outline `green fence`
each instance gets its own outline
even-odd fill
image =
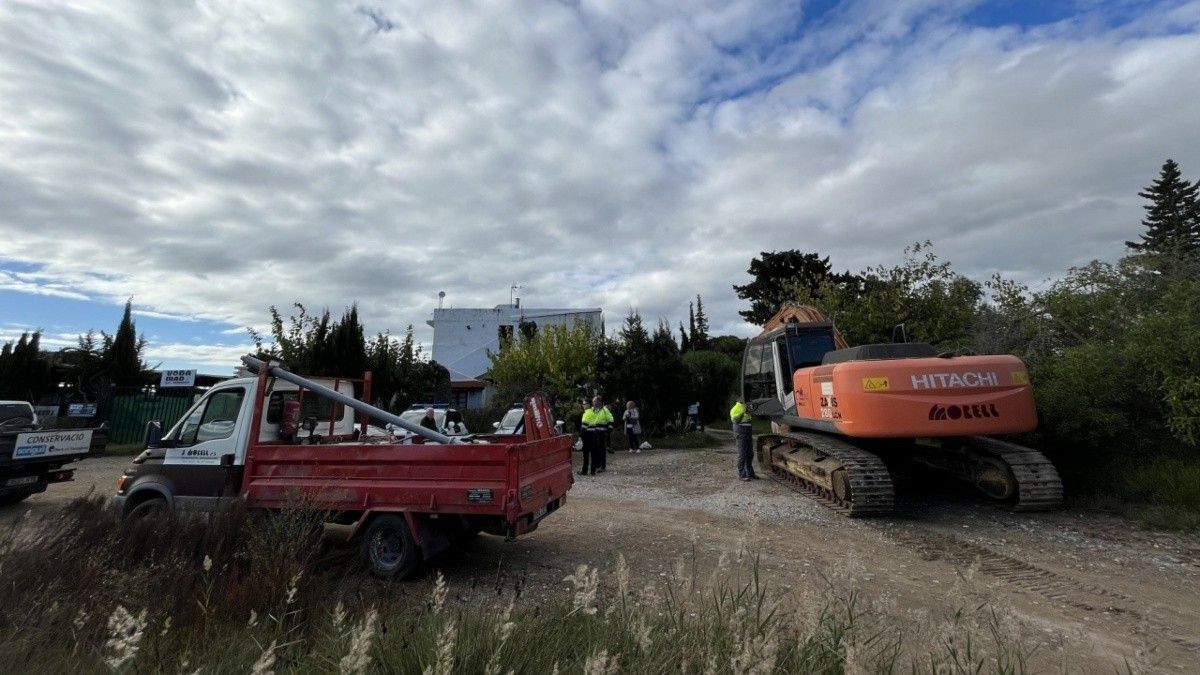
[[[192,395],[169,395],[138,393],[134,394],[117,395],[112,398],[109,410],[109,444],[130,444],[142,441],[147,421],[158,420],[162,422],[164,431],[175,423],[186,411],[192,401]]]

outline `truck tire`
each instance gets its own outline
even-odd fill
[[[136,505],[127,512],[124,517],[125,521],[131,523],[139,523],[166,517],[170,515],[170,509],[169,505],[165,499],[160,497],[155,497],[144,500]]]
[[[382,578],[404,578],[414,570],[421,560],[420,551],[403,517],[398,515],[384,514],[373,519],[362,538],[361,549],[363,561],[373,575]]]

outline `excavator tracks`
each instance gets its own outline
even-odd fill
[[[800,432],[765,435],[758,438],[759,461],[768,467],[775,478],[799,491],[817,499],[838,513],[851,517],[882,515],[892,513],[894,502],[894,489],[890,473],[878,456],[842,440],[819,434]],[[838,489],[788,469],[785,453],[801,449],[808,449],[822,462],[832,458],[837,465],[826,472],[831,476],[838,472],[845,472],[837,480],[843,487]]]
[[[1063,487],[1058,472],[1049,459],[1038,450],[987,437],[977,436],[968,438],[968,449],[998,459],[1007,465],[1017,486],[1015,499],[1008,507],[1015,511],[1032,511],[1049,510],[1061,506],[1063,499]]]

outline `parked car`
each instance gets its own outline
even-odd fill
[[[18,430],[27,431],[39,429],[39,421],[32,405],[25,401],[12,401],[0,401],[0,430],[14,431]]]
[[[494,434],[514,435],[522,432],[524,425],[524,408],[522,403],[515,403],[504,415],[500,421],[493,423]]]

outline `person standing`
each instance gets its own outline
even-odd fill
[[[436,432],[440,432],[436,421],[434,408],[428,406],[425,410],[424,415],[420,421],[420,426]]]
[[[752,434],[751,417],[746,408],[743,397],[739,396],[730,411],[730,416],[734,433],[738,456],[737,465],[738,474],[741,480],[745,482],[758,478],[753,469],[752,446]]]
[[[613,424],[613,418],[611,412],[603,405],[601,396],[595,396],[592,401],[592,406],[584,411],[581,421],[581,428],[584,445],[583,452],[583,467],[579,475],[593,475],[606,472],[606,452],[604,437],[611,431]]]
[[[628,447],[628,452],[635,452],[640,453],[640,441],[642,430],[640,424],[640,413],[634,402],[631,400],[627,402],[626,409],[623,416]]]
[[[703,428],[700,417],[699,402],[690,403],[687,409],[687,413],[696,431],[703,432]]]

